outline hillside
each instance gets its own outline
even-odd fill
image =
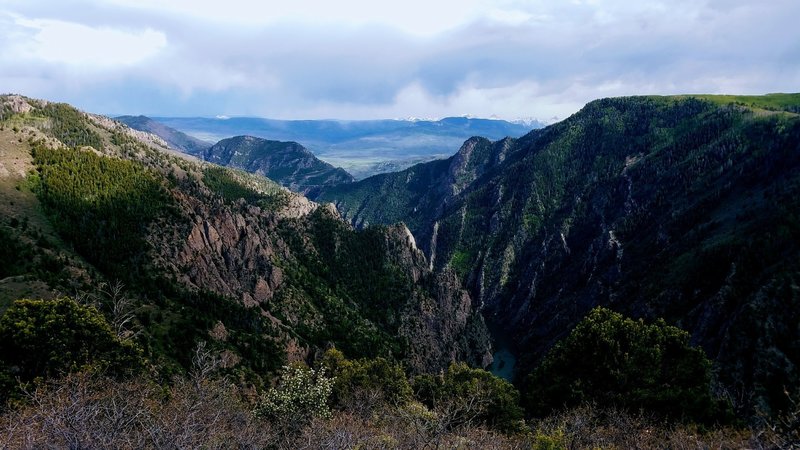
[[[800,118],[797,114],[800,94],[783,94],[763,97],[684,96],[615,98],[594,101],[566,120],[515,140],[491,141],[479,138],[469,139],[454,157],[324,190],[318,200],[335,202],[340,213],[355,225],[406,222],[434,269],[454,269],[483,308],[484,314],[518,358],[517,375],[520,381],[556,342],[594,307],[601,304],[635,317],[662,318],[691,332],[692,342],[700,344],[714,361],[719,380],[737,399],[737,408],[750,411],[786,407],[784,389],[800,385],[800,339],[796,325],[800,319]]]
[[[167,378],[192,366],[192,350],[203,340],[215,351],[226,355],[225,372],[244,382],[263,387],[286,361],[305,361],[332,345],[351,357],[382,357],[401,362],[412,372],[438,371],[457,359],[487,365],[489,342],[484,323],[453,272],[432,273],[407,230],[401,226],[381,227],[356,233],[333,212],[292,193],[265,178],[181,157],[120,123],[77,111],[69,106],[15,96],[3,96],[0,132],[0,234],[5,245],[0,256],[0,312],[17,299],[75,296],[97,306],[113,324],[119,317],[120,334],[131,335],[154,371]],[[0,385],[6,375],[14,376],[14,367],[0,369]],[[124,296],[125,311],[121,314],[114,305]]]
[[[507,136],[518,137],[541,125],[537,123],[524,125],[505,121],[462,117],[451,117],[438,120],[356,120],[352,121],[330,120],[280,120],[242,117],[222,118],[192,118],[158,117],[157,121],[165,125],[203,139],[214,141],[237,135],[249,135],[271,140],[298,142],[311,151],[319,158],[338,167],[342,167],[358,180],[374,174],[402,170],[414,164],[448,157],[466,139],[473,136],[482,136],[492,139],[501,139]]]
[[[121,116],[113,118],[135,130],[151,133],[161,138],[173,149],[196,156],[200,155],[209,148],[213,144],[193,137],[151,119],[145,116]]]
[[[169,147],[215,164],[236,168],[267,177],[292,190],[312,197],[319,188],[326,185],[348,183],[354,180],[348,173],[316,158],[311,152],[295,142],[270,141],[250,136],[240,136],[230,137],[213,144],[198,139],[144,116],[121,116],[114,118],[134,129],[153,134],[164,140]]]
[[[302,193],[312,198],[318,190],[327,185],[345,184],[353,181],[352,176],[342,169],[333,166],[316,158],[310,151],[295,142],[287,142],[271,141],[250,136],[238,136],[219,141],[199,155],[203,160],[219,165],[240,169],[266,177],[296,192]]]
[[[765,174],[791,180],[798,131],[795,114],[719,107],[692,99],[616,99],[595,102],[569,121],[518,140],[470,139],[455,157],[401,175],[414,189],[377,189],[394,176],[378,177],[375,196],[386,196],[385,211],[395,215],[403,192],[417,199],[416,233],[433,219],[428,260],[405,225],[375,225],[356,231],[330,205],[321,206],[278,185],[270,179],[198,160],[173,150],[161,138],[65,105],[15,95],[0,96],[0,433],[9,448],[784,448],[797,442],[796,410],[776,411],[745,426],[738,418],[749,418],[746,400],[768,398],[771,386],[756,384],[769,375],[773,382],[793,382],[791,367],[774,364],[778,356],[791,364],[797,288],[792,264],[796,245],[796,216],[757,208],[764,217],[740,215],[736,222],[771,234],[768,223],[781,227],[774,235],[763,235],[754,245],[712,254],[710,244],[691,247],[735,262],[712,301],[703,300],[705,284],[691,292],[705,307],[702,325],[729,319],[741,332],[727,334],[753,354],[726,353],[748,363],[748,357],[766,365],[731,367],[718,353],[715,373],[705,352],[694,341],[712,349],[703,334],[698,335],[694,310],[681,317],[678,289],[691,289],[690,281],[668,278],[662,294],[645,304],[627,296],[638,287],[655,289],[663,274],[642,277],[636,238],[647,242],[647,229],[636,228],[656,215],[646,201],[651,190],[636,171],[639,162],[625,158],[614,172],[615,154],[599,166],[596,159],[603,152],[589,145],[624,132],[634,117],[670,121],[690,136],[705,137],[688,124],[726,123],[711,119],[722,112],[736,126],[726,136],[744,132],[784,164]],[[504,358],[517,355],[522,375],[552,332],[563,336],[528,376],[519,376],[517,386],[480,368],[492,362],[490,335],[482,314],[489,314]],[[519,233],[505,248],[519,249],[517,262],[506,254],[500,289],[492,269],[504,230]],[[554,208],[550,215],[513,222],[514,199]],[[641,210],[614,204],[615,191],[603,184],[621,175]],[[554,246],[529,243],[547,236],[553,220],[570,217],[570,226]],[[531,182],[541,168],[571,167],[561,184]],[[681,237],[671,228],[659,244],[665,253],[682,250]],[[797,182],[769,195],[793,209]],[[659,212],[659,224],[692,225],[685,215]],[[742,280],[776,280],[753,298]],[[592,220],[601,213],[614,227],[598,237]],[[732,319],[718,311],[736,301],[748,311]],[[714,269],[690,266],[684,276],[703,276],[713,283]],[[681,138],[658,150],[678,157]],[[603,188],[572,197],[572,190],[600,183]],[[662,260],[646,260],[652,270],[674,269]],[[605,137],[606,118],[620,113],[618,123]],[[659,313],[696,334],[653,319]],[[738,235],[725,223],[700,232],[728,229],[726,237]],[[590,208],[573,208],[567,199],[589,202]],[[521,307],[513,302],[526,294],[533,301]],[[628,135],[614,146],[624,156]],[[595,304],[649,319],[636,320]],[[704,186],[701,197],[721,198]],[[435,206],[436,219],[418,207]],[[679,267],[692,264],[692,257],[679,257]],[[652,172],[638,173],[648,181],[659,180]],[[749,176],[767,184],[780,178]],[[626,210],[622,227],[613,213]],[[583,260],[589,238],[591,265]],[[781,260],[767,273],[761,264]],[[563,127],[576,132],[562,142]],[[510,348],[511,338],[520,338],[523,346]],[[622,276],[640,276],[633,287]],[[479,215],[494,207],[490,220]],[[560,151],[573,159],[553,159]],[[758,278],[736,277],[741,270]]]

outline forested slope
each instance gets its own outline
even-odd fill
[[[722,383],[741,397],[744,409],[785,404],[784,387],[798,386],[800,357],[796,324],[800,317],[800,257],[800,170],[800,95],[778,94],[763,97],[727,96],[634,97],[596,100],[568,119],[518,139],[492,143],[478,138],[469,140],[455,156],[446,161],[420,165],[401,172],[326,190],[319,198],[335,202],[340,212],[354,224],[406,222],[435,268],[456,270],[493,323],[501,323],[519,345],[520,376],[532,369],[550,347],[595,306],[604,305],[636,317],[663,318],[690,331],[693,341],[703,346],[715,362]]]

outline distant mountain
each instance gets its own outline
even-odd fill
[[[296,192],[303,193],[313,197],[319,189],[324,186],[353,182],[353,177],[344,170],[333,166],[316,158],[311,152],[296,142],[286,142],[272,141],[250,136],[237,136],[220,141],[200,154],[201,158],[212,163],[240,169],[267,177]]]
[[[492,139],[500,139],[507,136],[518,137],[528,132],[540,123],[517,124],[501,120],[454,117],[437,120],[378,120],[356,121],[318,120],[287,121],[258,118],[182,118],[156,117],[158,122],[199,138],[214,141],[237,135],[250,135],[272,140],[300,142],[318,157],[336,166],[342,167],[358,179],[374,174],[403,169],[413,164],[447,157],[453,154],[464,140],[473,136],[482,136]]]
[[[377,175],[358,182],[324,189],[317,199],[334,202],[342,215],[356,225],[406,222],[434,269],[454,268],[496,328],[496,338],[505,336],[518,358],[518,376],[526,374],[550,347],[594,307],[601,304],[635,317],[663,318],[691,332],[693,342],[701,344],[717,364],[719,382],[740,397],[740,408],[787,407],[783,388],[800,384],[800,238],[800,93],[757,97],[725,96],[634,97],[596,100],[568,119],[517,139],[470,138],[452,158],[417,165],[398,173]]]
[[[120,116],[115,119],[134,129],[151,133],[160,137],[172,148],[222,166],[229,166],[265,176],[296,192],[313,195],[321,186],[351,182],[354,178],[345,171],[320,160],[305,148],[295,142],[286,142],[272,141],[250,136],[238,136],[225,139],[213,144],[200,140],[145,116]]]
[[[212,143],[201,140],[174,129],[143,115],[138,116],[119,116],[114,119],[119,121],[136,130],[152,133],[161,138],[171,147],[176,150],[196,156],[200,154],[211,147]]]

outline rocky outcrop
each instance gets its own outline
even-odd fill
[[[269,300],[282,283],[282,271],[271,262],[275,252],[269,232],[262,224],[269,221],[257,207],[251,207],[244,213],[234,212],[226,208],[208,209],[202,203],[187,199],[192,204],[191,229],[180,247],[175,248],[170,256],[183,282],[196,288],[209,289],[221,295],[236,298],[248,306],[256,306]]]
[[[260,308],[284,333],[284,345],[291,358],[302,358],[314,354],[313,344],[298,338],[292,330],[298,327],[324,327],[327,320],[313,303],[317,301],[298,290],[297,268],[307,264],[304,254],[317,255],[327,243],[314,234],[320,222],[337,230],[330,238],[338,241],[354,239],[349,234],[357,233],[345,225],[332,205],[320,206],[298,195],[290,194],[286,204],[276,210],[267,210],[241,201],[231,204],[216,200],[212,194],[200,188],[197,194],[175,193],[187,220],[182,226],[152,234],[152,238],[165,271],[174,274],[180,283],[192,290],[209,290],[223,296],[236,299],[249,308]],[[386,331],[407,344],[404,359],[412,370],[418,373],[444,370],[453,361],[466,361],[484,367],[491,362],[490,339],[485,325],[470,296],[461,286],[454,273],[431,273],[425,255],[417,248],[413,236],[404,225],[381,229],[382,243],[372,258],[411,292],[392,314],[396,318]],[[347,289],[337,280],[320,278],[318,283],[331,283],[331,290]],[[334,251],[332,259],[351,258],[352,254]],[[354,311],[370,311],[371,305],[353,305]],[[287,231],[292,234],[291,240],[300,244],[289,244],[285,239]],[[298,308],[312,311],[311,315],[298,314]],[[298,245],[303,253],[298,255]]]

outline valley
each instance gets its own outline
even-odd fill
[[[247,135],[270,140],[297,142],[309,149],[318,158],[337,167],[341,167],[359,180],[374,174],[402,170],[416,163],[445,158],[466,139],[473,136],[484,136],[494,140],[508,136],[518,137],[543,124],[539,122],[520,124],[497,120],[457,117],[450,117],[439,120],[417,119],[343,121],[335,120],[281,120],[239,117],[227,118],[196,118],[154,117],[152,121],[211,143],[234,136]],[[125,122],[138,129],[135,122]]]
[[[482,430],[526,443],[529,422],[550,440],[556,431],[543,428],[563,404],[577,411],[595,397],[626,414],[641,408],[672,423],[697,423],[723,427],[757,423],[758,413],[779,417],[791,410],[800,359],[796,324],[800,319],[800,177],[800,94],[774,97],[651,96],[598,99],[563,121],[515,138],[468,137],[454,155],[358,180],[319,159],[298,143],[239,135],[206,147],[173,130],[144,122],[153,134],[61,104],[11,95],[4,96],[0,136],[0,232],[6,245],[0,255],[0,324],[1,400],[25,406],[24,388],[38,376],[56,383],[90,383],[100,371],[117,378],[101,389],[130,389],[126,383],[155,383],[171,389],[188,379],[211,390],[218,380],[231,380],[243,397],[213,390],[227,399],[225,414],[250,410],[276,433],[268,439],[296,439],[300,431],[281,421],[269,396],[311,367],[334,374],[326,401],[337,415],[366,411],[398,422],[394,429],[410,442],[418,408],[437,426],[416,437],[430,441]],[[80,318],[51,329],[42,321],[31,334],[16,328],[50,306]],[[571,352],[591,351],[594,365],[569,372]],[[62,356],[56,358],[37,327],[46,334],[64,331]],[[298,423],[331,426],[328,413],[298,412]],[[204,353],[220,359],[198,379]],[[103,348],[90,350],[80,333],[98,336]],[[598,383],[619,391],[580,389]],[[755,440],[755,427],[740,435]],[[768,434],[776,443],[790,435]],[[666,386],[670,377],[685,384]],[[368,419],[364,428],[383,426]]]
[[[434,269],[455,269],[491,325],[500,326],[511,336],[521,376],[535,367],[547,351],[592,308],[605,305],[634,317],[663,318],[691,332],[692,341],[702,346],[716,362],[722,383],[757,393],[743,409],[775,406],[785,399],[783,387],[800,384],[795,367],[798,337],[791,324],[800,319],[797,263],[799,178],[797,95],[759,97],[637,97],[597,100],[566,120],[520,138],[492,142],[481,138],[469,139],[452,158],[323,190],[317,201],[331,201],[354,226],[401,222],[407,224]],[[772,332],[753,337],[767,322]]]

